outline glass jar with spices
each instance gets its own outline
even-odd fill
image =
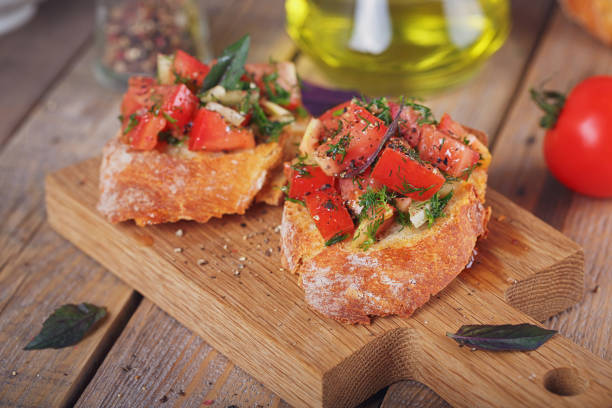
[[[201,60],[206,61],[211,58],[208,43],[208,27],[204,11],[194,0],[97,0],[96,13],[96,58],[95,71],[97,79],[104,84],[119,88],[124,87],[131,75],[154,75],[156,69],[157,53],[170,54],[179,49],[196,56]]]

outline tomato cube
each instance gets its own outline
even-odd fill
[[[324,240],[327,241],[332,238],[346,234],[350,236],[353,232],[355,228],[351,217],[348,211],[344,205],[342,199],[335,189],[329,189],[332,191],[319,191],[305,196],[305,202],[308,210]]]
[[[175,55],[172,67],[172,74],[174,77],[174,82],[183,82],[193,91],[197,91],[201,86],[206,76],[210,70],[210,67],[182,50],[178,50]]]
[[[292,198],[302,200],[307,195],[319,191],[323,191],[334,187],[334,177],[325,174],[319,166],[303,166],[300,171],[292,170],[292,174],[289,193],[289,197]]]
[[[325,135],[325,127],[323,137],[327,136],[327,140],[315,149],[314,158],[326,174],[337,176],[348,170],[353,170],[364,165],[369,158],[377,151],[387,130],[385,123],[380,119],[371,114],[368,110],[356,104],[352,103],[346,107],[346,111],[335,119],[335,130]]]
[[[441,188],[445,181],[445,177],[435,168],[428,164],[422,163],[415,159],[397,150],[389,148],[385,148],[373,170],[372,177],[377,181],[385,185],[389,188],[405,196],[415,200],[422,201],[428,200]]]
[[[194,151],[203,150],[214,152],[253,148],[255,145],[254,133],[249,129],[236,127],[228,124],[220,114],[216,112],[201,108],[197,112],[193,121],[193,126],[189,138],[189,149]]]
[[[137,150],[153,150],[157,144],[159,132],[165,128],[166,124],[166,120],[162,117],[156,116],[150,113],[145,113],[145,114],[131,120],[137,120],[138,122],[126,135],[131,147]]]
[[[422,159],[427,161],[454,177],[459,177],[465,175],[467,171],[478,162],[480,155],[462,142],[438,130],[433,125],[425,125],[422,129],[421,138],[419,144],[419,154]]]
[[[170,86],[165,92],[162,104],[162,111],[165,118],[168,122],[168,126],[169,128],[181,131],[191,119],[199,103],[198,99],[189,89],[185,84]]]
[[[135,76],[128,79],[128,89],[123,97],[120,111],[124,118],[128,117],[132,114],[142,110],[143,112],[149,110],[153,104],[151,97],[155,89],[155,81],[152,77]]]

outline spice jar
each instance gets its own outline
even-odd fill
[[[180,49],[206,62],[210,57],[208,42],[208,28],[204,10],[192,0],[98,0],[96,8],[96,47],[97,55],[95,67],[96,78],[104,84],[119,88],[125,87],[130,76],[137,75],[154,75],[156,70],[157,53],[170,54]]]

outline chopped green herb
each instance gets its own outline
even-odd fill
[[[429,207],[425,206],[425,214],[428,221],[428,226],[431,227],[436,219],[445,216],[443,211],[453,195],[453,191],[451,191],[443,197],[440,197],[439,193],[435,193],[429,201]]]
[[[404,228],[412,225],[410,218],[410,214],[407,212],[403,212],[398,210],[397,217],[397,221],[402,227],[400,231]]]
[[[340,138],[336,144],[329,144],[329,148],[326,152],[326,155],[336,161],[336,156],[340,154],[340,163],[342,163],[347,153],[347,148],[350,143],[351,137],[348,133],[340,137]]]
[[[360,245],[360,249],[366,250],[370,248],[376,241],[376,235],[378,230],[384,221],[384,213],[382,213],[380,217],[374,220],[370,221],[367,227],[366,232],[366,239]]]
[[[306,161],[308,157],[307,153],[303,155],[298,155],[297,158],[297,162],[291,165],[291,168],[297,172],[297,173],[303,177],[312,177],[312,176],[309,171],[305,168],[307,165],[305,161]]]
[[[385,185],[379,190],[375,191],[372,187],[368,186],[367,190],[359,199],[359,204],[362,208],[359,218],[362,219],[374,219],[385,209],[385,205],[391,202],[393,198],[393,194],[386,189]]]
[[[341,108],[337,110],[332,113],[332,116],[335,117],[341,116],[344,112],[344,108]]]
[[[306,207],[306,205],[304,201],[297,199],[289,197],[289,191],[290,189],[288,185],[286,185],[279,188],[284,193],[286,201],[293,202],[301,205],[305,207]]]
[[[301,105],[296,108],[295,113],[301,118],[305,118],[309,116],[309,114],[307,110],[302,106]]]
[[[136,114],[134,113],[133,113],[129,116],[129,120],[127,125],[123,133],[123,134],[127,134],[139,124],[139,120]]]
[[[183,139],[180,139],[174,136],[171,132],[165,131],[158,133],[158,141],[165,142],[171,145],[175,146],[179,145],[183,143]]]
[[[262,79],[266,90],[267,99],[280,105],[288,105],[290,100],[290,92],[282,87],[277,81],[278,77],[278,72],[273,73],[268,75],[264,75]]]
[[[414,186],[405,180],[404,180],[402,184],[401,194],[406,195],[413,193],[420,193],[417,195],[421,196],[427,191],[434,187],[436,185],[434,184],[433,184],[428,187],[418,187]]]
[[[346,234],[342,234],[338,233],[331,238],[327,241],[325,242],[325,246],[330,246],[345,240],[350,235]]]
[[[177,119],[173,118],[171,115],[164,111],[163,113],[162,111],[162,116],[169,122],[174,124],[175,123],[177,122]]]
[[[387,99],[384,97],[382,97],[370,100],[368,103],[363,96],[360,100],[356,98],[352,101],[356,104],[365,108],[371,113],[375,116],[380,119],[388,126],[393,120]]]
[[[267,141],[278,141],[279,136],[284,126],[285,126],[293,122],[290,120],[283,122],[276,121],[272,121],[266,116],[264,111],[256,102],[252,107],[253,116],[252,119],[258,130],[262,135],[267,136]]]
[[[118,116],[118,119],[122,124],[124,120],[124,114],[123,116],[122,114]]]
[[[430,124],[434,124],[434,125],[438,123],[435,118],[430,108],[426,106],[412,102],[406,102],[406,105],[411,107],[421,115],[417,121],[417,125]]]

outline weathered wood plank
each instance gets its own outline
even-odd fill
[[[17,259],[2,271],[2,281],[6,280],[6,275],[25,275],[17,289],[5,303],[0,317],[0,405],[27,407],[58,406],[70,406],[87,383],[88,375],[95,370],[136,305],[138,296],[97,264],[69,243],[61,239],[45,224]],[[22,349],[41,328],[44,317],[52,313],[54,309],[66,303],[79,303],[84,301],[106,306],[108,315],[95,330],[76,346],[59,350],[23,351]]]
[[[538,125],[541,112],[529,98],[528,89],[546,82],[546,87],[567,91],[584,78],[597,74],[612,74],[612,52],[569,21],[557,10],[518,92],[516,100],[494,145],[494,158],[490,173],[490,185],[559,229],[584,247],[586,265],[585,274],[586,291],[583,301],[578,305],[546,322],[548,326],[560,330],[563,334],[607,360],[612,360],[612,344],[609,338],[612,327],[610,316],[610,300],[612,296],[612,251],[612,201],[593,199],[573,193],[557,182],[547,170],[541,151],[544,132]]]
[[[450,408],[449,404],[431,390],[422,384],[414,381],[404,381],[390,386],[386,394],[382,403],[381,408],[397,408],[402,407],[425,408]]]
[[[93,18],[94,2],[79,0],[55,1],[42,2],[36,16],[26,25],[16,31],[0,37],[0,53],[2,60],[0,67],[0,110],[4,113],[0,122],[0,151],[14,131],[46,90],[50,88],[80,49],[90,40],[93,27]]]

